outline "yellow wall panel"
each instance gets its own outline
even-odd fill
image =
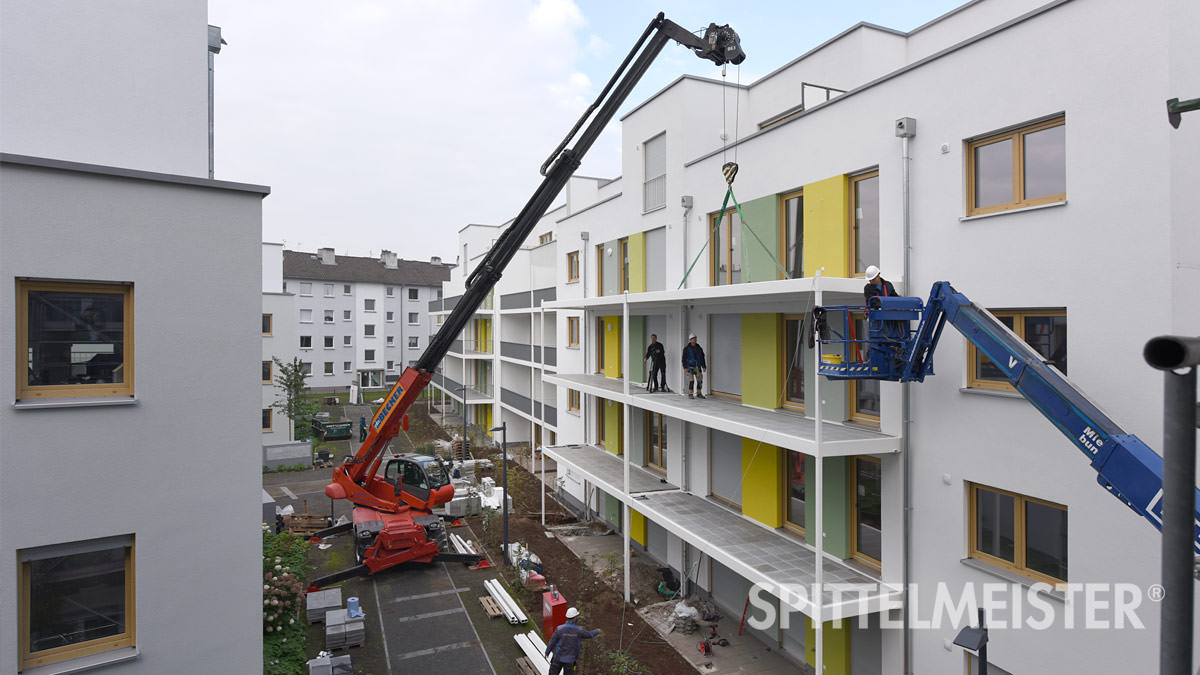
[[[645,517],[634,509],[630,509],[630,537],[644,547],[647,546],[647,521]]]
[[[622,377],[621,362],[622,316],[607,316],[603,318],[604,324],[604,366],[603,374],[608,377],[617,378]]]
[[[773,528],[782,527],[784,520],[784,472],[783,452],[781,448],[754,440],[742,438],[742,510],[743,514]]]
[[[629,236],[628,240],[629,270],[629,292],[634,293],[646,292],[646,233],[637,233]]]
[[[849,264],[848,209],[848,180],[843,174],[803,186],[804,200],[803,268],[807,275],[813,275],[818,268],[824,267],[823,276],[847,277]]]
[[[822,631],[823,641],[823,648],[824,674],[829,675],[850,675],[850,641],[851,621],[842,621],[840,627],[834,628],[834,622],[824,622]],[[806,632],[806,662],[815,667],[815,632],[812,622],[808,617],[804,617]]]

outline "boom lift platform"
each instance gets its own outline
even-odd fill
[[[477,561],[483,557],[446,552],[444,528],[431,510],[452,500],[455,491],[440,460],[422,456],[403,456],[390,460],[379,474],[385,450],[407,419],[406,412],[422,392],[453,343],[500,278],[502,272],[580,164],[579,163],[667,43],[673,40],[718,65],[742,63],[745,57],[737,33],[727,25],[710,24],[700,38],[659,14],[652,20],[603,90],[541,167],[544,179],[509,227],[500,236],[482,261],[467,277],[463,296],[414,366],[406,368],[371,421],[366,438],[355,456],[333,470],[332,481],[324,490],[330,499],[348,499],[355,505],[353,522],[314,534],[314,539],[354,529],[360,566],[312,581],[310,591],[354,576],[375,573],[405,562],[431,562],[439,560]]]
[[[813,313],[813,332],[819,343],[842,346],[842,354],[822,355],[817,373],[832,380],[867,379],[897,382],[921,382],[933,371],[933,354],[947,321],[992,361],[1014,387],[1090,460],[1099,484],[1162,531],[1163,458],[1135,436],[1124,431],[1048,361],[987,310],[979,306],[944,281],[935,282],[926,303],[915,297],[872,297],[867,309],[867,337],[856,337],[852,332],[852,313],[862,313],[863,306],[818,306]],[[841,312],[841,328],[829,328],[831,312]],[[1200,554],[1200,524],[1193,531],[1193,549]],[[1195,523],[1200,523],[1200,490],[1195,491]]]

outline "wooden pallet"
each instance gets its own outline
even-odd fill
[[[535,667],[532,662],[528,657],[521,657],[515,660],[518,671],[523,675],[541,675]]]
[[[495,599],[490,596],[481,596],[479,600],[489,618],[494,618],[504,616],[504,612]]]
[[[328,526],[328,519],[324,516],[319,516],[304,514],[298,514],[284,517],[284,523],[287,530],[293,534],[311,534],[327,528]]]

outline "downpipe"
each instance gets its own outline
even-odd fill
[[[903,605],[903,643],[904,675],[913,675],[912,630],[910,620],[910,607],[908,591],[911,581],[912,536],[911,515],[912,510],[911,493],[911,449],[909,441],[910,423],[911,383],[906,381],[902,384],[901,415],[902,490],[903,496],[902,533]],[[910,143],[916,132],[916,119],[905,117],[896,121],[895,133],[901,139],[902,213],[902,271],[905,295],[911,294],[912,285],[910,264],[911,148]]]

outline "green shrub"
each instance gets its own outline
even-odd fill
[[[306,662],[305,625],[301,616],[301,607],[304,596],[303,578],[308,570],[307,557],[308,542],[305,538],[287,533],[276,534],[265,524],[263,530],[263,654],[264,674],[275,675],[302,673]]]

